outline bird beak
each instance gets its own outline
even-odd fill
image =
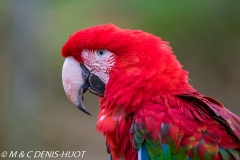
[[[105,83],[98,77],[90,71],[88,69],[84,64],[80,63],[77,61],[72,57],[67,57],[63,65],[62,74],[62,80],[64,89],[66,94],[71,102],[73,102],[77,107],[78,108],[85,113],[91,115],[83,103],[83,94],[88,90],[92,93],[101,97],[103,97],[105,89]]]

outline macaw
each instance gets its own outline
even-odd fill
[[[193,160],[198,160],[202,159],[207,160],[240,160],[240,118],[225,108],[221,103],[214,99],[203,95],[196,91],[188,82],[188,72],[184,70],[174,54],[168,42],[164,41],[158,37],[140,30],[121,29],[113,24],[103,24],[80,30],[70,36],[62,48],[62,55],[65,59],[62,72],[63,87],[69,99],[82,111],[87,114],[90,114],[83,102],[83,95],[88,89],[89,92],[99,96],[100,107],[96,129],[103,134],[106,139],[107,152],[111,154],[110,159],[117,160]]]

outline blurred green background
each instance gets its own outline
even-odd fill
[[[62,65],[64,60],[60,54],[62,46],[71,34],[80,29],[103,23],[114,23],[122,28],[139,29],[152,33],[170,42],[177,57],[186,70],[190,72],[190,83],[201,93],[215,98],[222,102],[226,107],[236,114],[240,115],[240,20],[240,0],[224,1],[215,0],[207,1],[154,1],[124,0],[120,1],[94,0],[79,1],[72,0],[0,0],[0,89],[0,152],[5,150],[30,151],[42,150],[49,151],[70,151],[83,150],[87,151],[83,159],[89,160],[98,159],[109,159],[105,146],[105,139],[95,129],[98,106],[97,97],[89,94],[85,95],[85,102],[93,116],[89,116],[79,111],[67,98],[62,87],[61,74]]]

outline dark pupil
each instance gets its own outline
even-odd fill
[[[104,54],[103,50],[99,50],[99,54],[102,55]]]

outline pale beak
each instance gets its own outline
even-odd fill
[[[87,114],[91,115],[83,103],[83,93],[84,93],[88,90],[92,93],[97,95],[103,97],[105,89],[105,83],[98,77],[90,71],[88,69],[84,64],[80,63],[77,61],[72,57],[67,57],[65,60],[62,71],[62,80],[64,89],[66,94],[71,102],[72,102],[82,111]]]

